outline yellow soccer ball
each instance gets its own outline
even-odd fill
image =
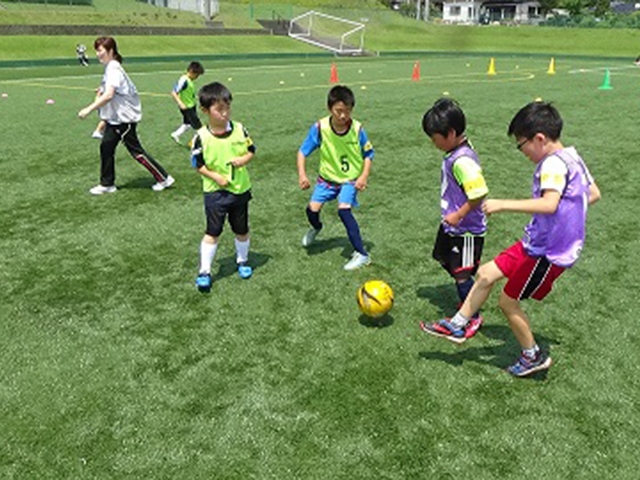
[[[394,294],[392,289],[386,282],[379,280],[372,280],[366,282],[358,289],[356,294],[358,306],[363,313],[368,316],[374,318],[382,316],[388,312],[393,307],[394,301]]]

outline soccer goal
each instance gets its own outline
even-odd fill
[[[365,25],[360,23],[313,11],[309,11],[290,20],[288,35],[292,38],[341,54],[348,54],[355,55],[362,54],[363,50]]]

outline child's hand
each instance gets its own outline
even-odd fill
[[[454,227],[458,225],[462,219],[462,218],[457,212],[454,212],[450,213],[444,217],[443,222],[449,225]]]
[[[367,179],[365,178],[360,177],[356,179],[355,184],[356,189],[360,191],[366,189],[367,185]]]
[[[229,180],[224,176],[217,173],[212,173],[211,178],[221,187],[225,187],[229,185]]]
[[[498,213],[502,208],[502,204],[500,200],[494,200],[488,199],[483,202],[482,207],[483,212],[488,215],[495,213]]]
[[[310,182],[307,176],[305,175],[300,175],[299,178],[299,187],[303,190],[310,188]]]
[[[241,167],[245,164],[244,163],[241,159],[237,158],[234,158],[234,159],[228,162],[228,164],[235,168]]]

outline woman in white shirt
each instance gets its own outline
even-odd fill
[[[133,158],[150,172],[156,182],[151,188],[155,191],[161,191],[171,186],[175,181],[157,161],[143,149],[136,132],[138,122],[142,119],[141,103],[135,86],[122,67],[122,58],[118,51],[115,39],[111,37],[100,37],[95,40],[94,46],[98,60],[106,67],[99,90],[99,94],[93,103],[82,109],[77,115],[84,120],[92,111],[99,109],[100,118],[106,122],[106,126],[100,146],[101,162],[100,184],[90,189],[90,194],[99,195],[106,193],[114,193],[117,189],[115,185],[115,152],[118,144],[121,140]]]

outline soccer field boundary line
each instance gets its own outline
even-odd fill
[[[469,79],[468,76],[486,76],[486,74],[476,73],[470,73],[439,76],[423,76],[424,81],[441,81],[446,80],[455,83],[485,83],[489,82],[496,83],[520,81],[526,81],[534,79],[536,74],[529,72],[512,72],[512,75],[518,75],[518,77],[504,78],[487,78]],[[281,92],[303,91],[307,89],[326,89],[328,85],[324,84],[304,85],[289,87],[279,87],[267,89],[234,92],[234,96],[240,96],[266,94]],[[81,86],[73,86],[58,84],[52,84],[33,82],[21,82],[20,85],[39,88],[95,92],[95,89]],[[405,83],[410,84],[415,83],[409,78],[403,78],[357,81],[347,82],[353,85],[357,84],[363,86],[400,83]],[[138,91],[139,96],[164,98],[170,96],[170,93],[165,93]]]
[[[602,66],[604,67],[585,68],[573,69],[568,71],[569,74],[586,73],[603,72],[607,70],[614,71],[618,71],[634,69],[638,69],[638,66],[634,65],[625,65],[627,66],[614,67],[610,67]]]
[[[299,70],[305,68],[321,69],[326,68],[328,64],[334,63],[334,60],[327,62],[304,63],[300,64],[270,65],[232,66],[219,69],[226,72],[268,70],[276,71],[279,70]],[[352,63],[341,62],[337,63],[339,68],[354,68],[364,65],[368,65],[383,66],[397,64],[407,64],[410,70],[416,59],[402,58],[381,60],[377,57],[373,59],[351,59]],[[46,77],[40,77],[0,80],[0,84],[13,84],[38,81],[44,81],[53,79],[62,80],[78,80],[92,78],[101,78],[103,73],[90,73],[79,75],[69,75]],[[169,74],[178,75],[184,73],[184,69],[172,69],[168,70],[142,71],[140,72],[133,71],[129,72],[130,76],[145,76]],[[36,67],[20,67],[13,70],[27,71]],[[421,59],[424,66],[428,67],[428,62]],[[163,66],[166,63],[158,63]],[[482,74],[479,71],[473,73]]]
[[[298,64],[294,65],[289,64],[279,65],[269,65],[231,66],[227,68],[223,67],[221,70],[234,72],[237,71],[255,71],[260,69],[273,70],[281,70],[307,68],[327,68],[327,65],[334,62],[333,58],[329,63],[318,63],[320,62]],[[0,84],[9,83],[9,84],[36,81],[43,81],[52,79],[65,80],[71,80],[84,79],[94,77],[101,78],[103,73],[89,73],[91,74],[57,76],[49,77],[40,77],[0,80]],[[173,69],[169,70],[160,70],[137,72],[134,70],[128,73],[132,76],[146,76],[162,74],[170,74],[179,75],[184,73],[184,69]],[[409,65],[413,65],[413,60],[401,59],[385,60],[379,61],[375,59],[375,65],[383,66],[398,63],[405,63]],[[18,67],[13,70],[27,71],[37,67]],[[358,60],[364,61],[364,59],[350,59],[354,61],[353,65],[359,64]],[[339,67],[346,67],[347,63],[339,63]],[[157,65],[165,65],[167,62],[162,62]],[[155,64],[144,64],[147,66]],[[372,59],[366,59],[368,62]]]

